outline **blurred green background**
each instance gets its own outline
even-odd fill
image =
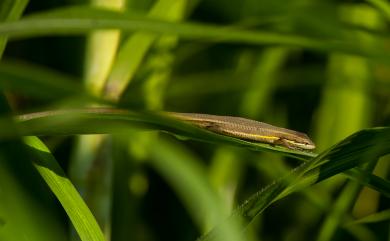
[[[49,18],[56,8],[83,5],[101,7],[121,14],[176,23],[167,27],[156,25],[154,31],[143,31],[142,21],[135,23],[136,31],[100,30],[91,29],[76,33],[85,12],[69,9],[66,16],[74,21],[60,34],[51,29],[43,36],[33,30],[37,25],[26,23],[25,36],[12,36],[6,41],[3,29],[0,50],[5,47],[0,66],[0,85],[3,91],[2,112],[25,113],[42,110],[104,105],[103,101],[132,110],[192,112],[246,117],[307,133],[317,145],[316,153],[320,153],[358,130],[376,126],[388,126],[390,122],[390,45],[388,27],[390,16],[390,4],[381,0],[354,1],[276,0],[238,0],[96,0],[92,1],[58,0],[45,1],[31,0],[1,0],[0,5],[1,20],[5,23],[44,11],[48,14],[47,26],[53,23],[66,26],[67,22]],[[185,176],[186,169],[198,169],[213,194],[221,200],[219,209],[226,216],[253,193],[287,173],[300,162],[271,153],[256,152],[241,148],[180,139],[168,134],[133,130],[129,136],[117,135],[49,136],[43,139],[83,198],[97,220],[107,240],[130,240],[143,241],[166,240],[194,240],[220,222],[221,218],[201,211],[191,188],[191,176]],[[361,186],[339,175],[326,181],[280,200],[255,219],[246,230],[242,240],[284,240],[289,241],[312,240],[324,241],[331,240],[390,240],[389,218],[361,224],[352,222],[389,208],[389,199],[377,192]],[[15,162],[2,161],[0,168],[0,240],[21,240],[16,231],[23,228],[32,240],[78,240],[77,235],[62,208],[30,164],[15,161],[25,158],[17,143],[1,143],[2,160],[11,159]],[[389,175],[388,157],[383,157],[372,168],[375,174],[386,179]],[[15,220],[13,229],[5,225],[7,219]],[[24,32],[10,25],[10,30]],[[181,162],[191,163],[182,167]]]

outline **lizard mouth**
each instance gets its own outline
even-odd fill
[[[285,140],[294,147],[298,148],[299,149],[312,150],[316,148],[315,144],[313,143],[302,143],[294,141],[289,140]]]

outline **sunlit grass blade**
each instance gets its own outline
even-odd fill
[[[384,15],[389,22],[390,20],[390,6],[388,2],[384,0],[365,0],[370,3],[380,10]]]
[[[112,70],[107,80],[104,95],[113,100],[118,100],[134,77],[137,71],[149,50],[159,35],[141,31],[137,31],[125,40],[118,54],[118,56],[113,65]],[[176,12],[182,13],[186,2],[186,1],[158,0],[149,12],[148,16],[158,19],[175,20],[179,17],[175,15],[184,15]]]
[[[118,28],[124,31],[134,31],[138,30],[178,35],[182,37],[197,39],[201,38],[208,39],[213,41],[217,40],[223,42],[244,42],[256,44],[264,44],[275,43],[320,48],[326,47],[317,40],[298,36],[256,31],[235,30],[209,25],[176,23],[153,19],[143,16],[125,13],[119,14],[110,11],[99,9],[80,7],[70,7],[36,14],[21,21],[17,22],[0,25],[0,34],[9,34],[17,36],[32,36],[44,34],[63,33],[78,33],[101,28]]]
[[[278,44],[290,46],[295,46],[322,51],[338,51],[348,53],[374,57],[385,61],[389,61],[389,56],[385,51],[381,51],[379,46],[372,47],[360,46],[358,41],[352,41],[343,39],[331,40],[321,40],[304,36],[291,34],[283,34],[271,32],[244,30],[203,24],[187,23],[176,23],[152,19],[144,16],[136,16],[133,14],[123,13],[119,14],[112,11],[83,7],[72,7],[55,10],[52,10],[31,16],[18,21],[0,24],[0,35],[6,35],[18,37],[32,37],[45,35],[72,34],[86,33],[92,30],[99,29],[120,29],[124,31],[135,31],[140,30],[163,34],[173,34],[188,39],[224,42],[235,42],[259,45],[270,44]]]
[[[294,192],[329,178],[342,172],[367,162],[374,161],[381,156],[390,153],[390,128],[375,128],[358,132],[342,141],[327,151],[310,161],[302,164],[291,172],[291,174],[271,184],[253,195],[238,208],[235,211],[231,218],[238,217],[248,224],[259,214],[263,212],[266,208],[276,201]],[[201,239],[203,240],[212,240],[212,232]],[[390,185],[387,186],[390,190]]]
[[[33,164],[56,196],[64,208],[78,233],[82,241],[105,241],[103,234],[98,225],[94,217],[73,185],[67,177],[59,165],[46,146],[37,137],[26,137],[24,140],[31,152],[31,157]]]
[[[163,130],[194,139],[213,143],[237,145],[253,149],[267,151],[277,151],[283,154],[294,154],[296,158],[308,157],[314,154],[290,150],[283,148],[248,142],[230,137],[218,135],[165,117],[160,114],[131,112],[123,110],[107,109],[83,109],[77,110],[43,112],[22,116],[19,125],[22,134],[27,135],[83,134],[90,133],[109,133],[113,132],[125,134],[125,129],[139,127]],[[277,200],[291,193],[348,170],[382,155],[390,151],[390,128],[375,128],[358,132],[312,160],[301,165],[289,176],[270,185],[251,198],[237,210],[235,215],[244,216],[249,222],[260,212]],[[388,182],[384,181],[384,188],[389,192],[390,186]]]
[[[313,172],[308,175],[305,180],[316,181],[318,168],[330,168],[334,175],[340,172],[338,169],[347,170],[357,165],[349,161],[355,156],[347,157],[347,150],[356,155],[359,150],[354,149],[361,148],[365,150],[370,147],[374,148],[381,147],[380,140],[378,143],[374,142],[376,138],[371,135],[377,132],[385,131],[389,128],[382,128],[370,129],[359,132],[333,148],[325,152],[318,156],[314,153],[304,151],[287,149],[287,148],[260,143],[255,143],[227,136],[220,135],[173,119],[168,118],[160,113],[150,113],[130,111],[118,109],[112,109],[90,108],[88,109],[59,110],[33,113],[18,117],[18,134],[6,128],[0,128],[0,138],[5,138],[18,135],[36,135],[40,136],[51,135],[101,134],[106,133],[115,133],[124,134],[135,129],[150,130],[159,130],[171,133],[181,138],[191,139],[211,143],[238,146],[252,150],[261,151],[275,152],[301,160],[306,160],[316,157],[306,168],[306,171],[313,170]],[[363,179],[362,183],[372,187],[378,190],[389,189],[388,183],[377,177],[372,177],[372,174],[367,174],[360,170],[353,170],[346,173],[357,180]],[[332,159],[335,155],[340,161],[335,162],[329,166],[329,161],[325,157]],[[347,146],[341,154],[337,151],[345,145]],[[0,126],[4,125],[8,122],[1,122]],[[354,145],[347,145],[350,141]],[[379,184],[379,188],[375,186]],[[345,154],[345,161],[343,158]]]
[[[285,190],[281,197],[292,192],[298,187],[310,185],[319,182],[342,172],[361,165],[362,164],[368,162],[375,161],[380,157],[386,154],[390,153],[390,127],[383,127],[381,128],[373,128],[360,131],[352,135],[310,161],[309,164],[301,174],[301,178],[297,179],[296,183]],[[390,188],[390,181],[384,184],[388,191]]]
[[[94,31],[88,34],[87,38],[85,54],[85,62],[83,73],[84,77],[84,81],[88,91],[96,96],[101,96],[103,87],[109,73],[112,67],[113,61],[115,60],[117,52],[121,39],[121,32],[118,30],[106,30],[104,31]],[[125,8],[125,4],[126,0],[94,0],[90,1],[91,6],[100,7],[114,11],[123,11]]]
[[[64,135],[87,134],[112,133],[123,133],[127,128],[136,129],[141,129],[162,130],[185,138],[220,144],[227,144],[246,147],[247,148],[261,151],[261,150],[278,152],[284,155],[305,159],[316,156],[310,152],[305,151],[288,149],[284,147],[276,146],[272,146],[268,144],[251,142],[227,136],[221,135],[169,118],[161,113],[128,111],[123,109],[93,108],[86,108],[84,109],[74,109],[56,110],[33,113],[19,116],[19,130],[21,135],[35,135],[39,136],[46,135]],[[0,132],[0,137],[16,135],[18,133],[10,133],[10,130],[2,129]]]
[[[69,176],[86,201],[87,205],[89,206],[106,237],[110,236],[111,232],[115,232],[112,228],[112,212],[111,208],[114,188],[111,181],[113,173],[112,164],[111,151],[104,152],[100,150],[111,150],[110,142],[110,138],[105,135],[84,135],[75,137],[75,142],[72,149],[73,154],[70,159],[68,170]],[[89,32],[86,37],[85,49],[81,55],[85,54],[83,69],[83,84],[87,93],[100,98],[104,88],[104,84],[111,69],[113,61],[116,57],[118,47],[121,41],[121,31],[114,29],[94,31]],[[116,12],[124,11],[127,0],[92,0],[87,2],[92,6],[98,6]],[[99,105],[103,103],[97,101],[90,101],[83,106]],[[92,172],[100,173],[98,175],[88,175]],[[99,160],[99,165],[96,165],[96,160]],[[78,240],[74,237],[73,240]]]
[[[13,21],[19,19],[28,3],[28,0],[3,0],[0,4],[0,22],[4,22]],[[0,39],[0,58],[2,57],[7,41],[7,36],[1,36]]]
[[[26,239],[27,236],[30,241],[49,241],[53,240],[66,241],[66,226],[63,221],[59,218],[59,210],[52,195],[50,195],[49,190],[33,166],[29,159],[29,153],[22,142],[16,139],[10,140],[0,140],[0,236],[0,240],[15,241]],[[9,111],[4,95],[0,94],[0,112],[4,114]],[[6,126],[2,126],[1,128],[15,129],[14,123],[9,119]]]

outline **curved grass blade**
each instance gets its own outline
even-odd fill
[[[283,197],[294,191],[299,189],[303,186],[312,185],[335,175],[358,166],[364,163],[375,161],[380,157],[389,153],[390,153],[390,127],[379,127],[360,131],[348,137],[310,161],[300,175],[301,177],[297,179],[295,183],[285,190],[279,197]],[[386,191],[384,194],[389,195],[390,186],[390,182],[384,180],[383,184]],[[360,173],[364,173],[362,169],[358,169]],[[365,176],[356,176],[359,178],[365,178]]]
[[[342,39],[317,39],[298,35],[246,30],[202,24],[188,23],[176,23],[152,19],[144,16],[138,16],[127,13],[117,13],[113,11],[84,7],[71,7],[47,11],[24,18],[18,21],[0,24],[0,35],[5,35],[17,37],[33,37],[45,35],[70,34],[75,34],[86,33],[92,30],[99,29],[118,29],[129,32],[139,30],[162,34],[173,34],[183,38],[198,40],[225,42],[235,42],[259,45],[270,44],[275,44],[291,46],[295,46],[322,51],[335,51],[366,56],[374,57],[384,61],[389,61],[389,55],[383,50],[377,46],[368,47],[359,45],[359,41]]]
[[[39,136],[52,135],[102,134],[105,133],[116,133],[125,135],[129,131],[129,136],[133,130],[158,130],[173,134],[181,138],[191,139],[204,142],[237,146],[257,151],[261,151],[276,152],[282,155],[305,161],[317,156],[314,162],[310,162],[313,167],[318,167],[324,161],[323,157],[329,153],[327,152],[318,156],[314,153],[303,151],[286,149],[287,148],[260,143],[255,143],[227,136],[220,135],[167,117],[161,114],[157,113],[137,112],[120,109],[88,108],[84,109],[79,109],[57,110],[34,113],[18,116],[18,134],[8,128],[0,128],[0,138],[7,138],[16,136],[20,134],[26,136],[35,135]],[[352,178],[385,194],[390,193],[390,188],[387,181],[356,168],[345,173]],[[0,120],[0,126],[6,126],[8,122]],[[315,175],[310,177],[315,179]]]
[[[245,216],[244,223],[248,223],[259,213],[273,202],[299,189],[313,184],[328,177],[348,169],[358,164],[352,159],[353,163],[349,162],[346,163],[340,162],[344,165],[338,165],[338,161],[334,164],[329,166],[330,161],[323,161],[327,158],[335,156],[343,160],[343,152],[347,148],[354,150],[364,147],[363,142],[371,146],[374,142],[378,147],[376,141],[382,141],[377,138],[373,138],[372,134],[378,131],[387,130],[384,137],[388,138],[388,128],[380,128],[372,130],[363,131],[353,138],[349,138],[322,155],[310,162],[305,163],[296,169],[293,175],[269,186],[250,199],[237,211],[235,216]],[[109,115],[101,115],[106,113],[98,113],[94,112],[95,116],[93,115],[89,116],[85,109],[83,113],[76,113],[76,117],[82,118],[84,113],[84,123],[82,127],[92,127],[97,124],[94,131],[102,131],[102,128],[107,131],[112,131],[114,128],[107,128],[111,125],[123,127],[123,121],[133,121],[132,125],[137,124],[143,121],[156,126],[161,128],[161,123],[164,123],[164,117],[157,115],[148,114],[150,118],[146,118],[147,114],[142,115],[132,114],[126,111],[110,110]],[[182,129],[188,137],[188,130],[194,129],[192,134],[201,134],[202,138],[205,138],[203,134],[208,135],[212,140],[217,142],[226,141],[223,136],[217,135],[213,133],[206,132],[202,134],[203,130],[183,124],[179,122],[166,119],[167,122],[172,121],[170,128]],[[47,127],[43,118],[52,118],[56,113],[62,122],[65,117],[69,118],[71,116],[69,112],[57,112],[46,113],[36,113],[28,116],[24,116],[24,120],[38,120],[38,124]],[[57,130],[52,129],[50,134],[64,127],[63,123],[58,123],[53,126]],[[74,126],[81,123],[74,123],[69,126],[74,132]],[[294,185],[287,185],[286,181],[293,181]],[[206,237],[212,237],[216,234],[211,234],[211,236],[207,235]],[[100,124],[95,122],[104,120]],[[123,135],[123,128],[119,128]],[[390,185],[387,185],[387,189],[390,190]],[[356,144],[356,139],[361,141]],[[159,121],[155,118],[162,118]],[[116,119],[116,122],[109,122]],[[233,137],[228,140],[235,140]],[[297,176],[303,178],[294,178]],[[69,121],[64,123],[70,124]],[[81,128],[84,132],[86,130]]]
[[[144,58],[159,36],[151,33],[139,31],[134,33],[124,41],[116,59],[113,64],[111,72],[105,84],[104,95],[109,99],[114,101],[120,99],[120,98],[127,87],[134,77]],[[160,19],[175,21],[180,19],[182,15],[177,13],[182,13],[185,6],[186,1],[158,0],[149,11],[148,16]]]
[[[390,6],[387,1],[381,0],[365,0],[370,3],[379,10],[380,10],[389,22],[390,19]]]
[[[188,210],[200,228],[204,228],[206,219],[205,216],[221,221],[226,215],[221,201],[212,189],[207,177],[206,171],[200,163],[193,155],[183,148],[163,138],[160,138],[151,144],[149,150],[151,157],[151,164],[170,184],[176,191],[186,205]],[[238,223],[230,223],[222,228],[222,232],[215,235],[216,240],[244,240],[240,236],[240,227]]]
[[[389,198],[390,198],[390,183],[389,181],[375,175],[364,170],[359,167],[356,167],[352,169],[344,172],[349,178],[360,183],[362,185],[366,186],[379,192],[385,196]]]
[[[306,151],[294,150],[279,146],[272,146],[268,144],[251,142],[227,136],[220,135],[182,122],[168,117],[161,113],[129,111],[122,109],[98,108],[86,108],[82,109],[56,110],[33,113],[19,116],[19,130],[21,135],[35,135],[39,136],[46,135],[63,135],[86,134],[115,133],[123,133],[123,129],[139,129],[160,130],[174,134],[180,137],[214,143],[241,146],[260,151],[269,151],[278,152],[284,155],[300,159],[308,159],[317,155]],[[12,135],[12,133],[7,134],[7,130],[0,130],[0,137]]]
[[[0,236],[0,240],[15,241],[26,240],[26,236],[30,241],[50,241],[55,240],[62,241],[66,241],[66,226],[59,217],[58,206],[54,202],[54,198],[37,172],[29,159],[30,153],[26,150],[25,145],[16,138],[11,140],[0,140]],[[10,111],[4,95],[0,93],[0,112],[3,114]],[[5,128],[11,129],[15,128],[14,123],[10,118]]]
[[[26,7],[29,1],[27,0],[5,0],[0,3],[0,22],[4,22],[13,21],[19,19]],[[0,39],[0,58],[1,58],[4,52],[7,42],[7,36],[1,36]]]
[[[44,68],[40,66],[14,61],[4,61],[0,63],[0,88],[9,91],[14,91],[43,99],[52,99],[75,96],[79,96],[88,97],[83,86],[79,84],[80,82],[70,77],[65,76],[61,73]]]
[[[348,226],[358,224],[362,224],[373,223],[389,221],[390,219],[390,209],[386,209],[386,210],[369,215],[360,219],[355,220],[348,223],[345,225]]]
[[[31,151],[33,164],[61,203],[73,224],[82,241],[105,241],[104,236],[91,212],[73,185],[68,178],[66,178],[65,174],[59,165],[46,146],[36,137],[25,137],[24,141]]]
[[[112,29],[117,28],[126,31],[147,31],[159,33],[175,34],[184,37],[197,39],[201,38],[231,42],[239,41],[255,44],[264,44],[275,43],[309,47],[320,48],[326,47],[316,40],[299,36],[278,34],[267,32],[225,29],[218,26],[184,23],[176,23],[164,21],[133,14],[125,13],[116,13],[112,11],[102,9],[86,7],[66,7],[45,12],[33,14],[17,22],[5,23],[0,25],[0,34],[7,34],[11,36],[24,37],[38,36],[44,34],[59,34],[64,33],[68,34],[77,33],[84,33],[94,29]]]
[[[315,158],[308,162],[304,163],[295,169],[287,176],[271,184],[253,195],[238,208],[228,220],[239,218],[247,225],[259,214],[276,201],[290,194],[319,182],[364,163],[377,160],[377,158],[390,153],[390,127],[383,128],[375,128],[361,131],[347,138]],[[202,241],[207,240],[212,240],[213,232],[212,230],[210,233],[201,238]],[[390,190],[390,183],[387,181],[387,189]]]

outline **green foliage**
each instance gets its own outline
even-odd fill
[[[0,3],[0,67],[0,88],[6,97],[1,100],[0,135],[0,240],[95,240],[282,240],[385,240],[388,235],[390,184],[388,180],[390,143],[390,91],[388,38],[389,4],[382,0],[369,0],[365,3],[345,1],[332,2],[284,1],[198,1],[194,0],[118,1],[92,1],[90,5],[74,6],[68,1],[57,9],[45,1],[5,0]],[[218,134],[166,117],[161,110],[218,114],[249,117],[304,132],[313,137],[318,148],[313,152],[288,149],[284,147],[252,142]],[[85,66],[78,66],[82,57]]]
[[[62,170],[58,163],[44,144],[36,137],[27,137],[23,140],[31,153],[32,162],[47,184],[58,199],[67,213],[73,224],[80,236],[81,240],[104,240],[103,234],[93,216],[75,188]]]

